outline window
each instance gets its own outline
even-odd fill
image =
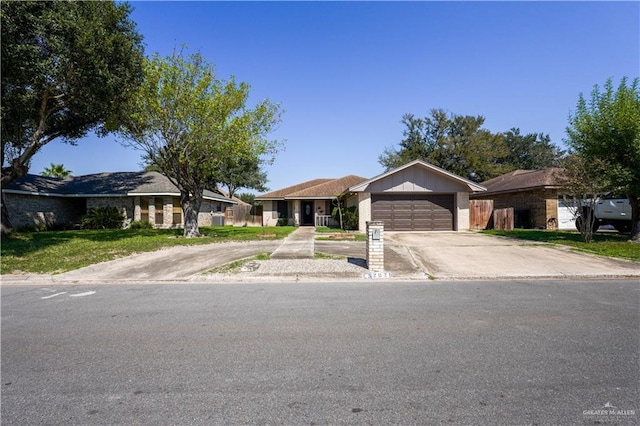
[[[288,218],[288,202],[285,200],[279,200],[277,204],[277,208],[278,218]]]

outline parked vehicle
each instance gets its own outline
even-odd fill
[[[607,225],[613,226],[618,232],[623,233],[630,232],[632,225],[632,219],[631,206],[627,197],[616,197],[612,195],[608,195],[598,200],[594,207],[595,221],[593,227],[594,232],[598,230],[600,226]],[[590,207],[584,207],[582,213],[576,219],[576,227],[579,231],[582,225],[583,217],[587,217]]]

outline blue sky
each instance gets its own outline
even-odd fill
[[[144,39],[146,54],[169,55],[175,47],[185,44],[190,52],[200,51],[224,79],[232,75],[252,86],[250,103],[266,98],[281,105],[284,112],[281,125],[271,136],[285,143],[274,164],[268,167],[269,187],[273,190],[313,178],[340,177],[351,173],[370,178],[384,171],[377,160],[385,148],[396,145],[402,138],[401,116],[406,113],[424,116],[435,107],[457,114],[485,116],[485,128],[497,133],[518,126],[523,133],[538,132],[548,133],[554,143],[563,146],[568,114],[574,109],[580,92],[588,94],[596,83],[601,85],[611,76],[617,84],[623,75],[632,78],[640,76],[640,2],[583,2],[133,2],[132,17]],[[32,159],[31,173],[40,173],[49,163],[62,163],[76,175],[109,171],[140,171],[140,152],[121,146],[114,135],[106,138],[87,137],[73,147],[54,140]]]

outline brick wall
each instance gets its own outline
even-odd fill
[[[5,193],[4,198],[12,225],[17,228],[22,227],[61,225],[67,225],[79,222],[82,216],[86,213],[85,199],[74,199],[58,197],[25,195]]]
[[[361,192],[358,195],[358,200],[359,222],[359,231],[365,233],[366,231],[366,222],[371,221],[371,193]]]
[[[456,204],[455,221],[455,225],[454,229],[457,231],[469,231],[469,214],[469,194],[466,192],[457,192],[455,196],[456,198]]]
[[[518,211],[529,211],[529,219],[528,223],[521,224],[526,227],[530,227],[544,229],[557,229],[557,213],[558,209],[557,196],[557,190],[553,189],[527,191],[505,194],[484,195],[473,198],[477,199],[490,199],[494,200],[494,209],[510,208],[514,208],[516,216],[518,216]],[[520,213],[520,217],[523,218],[524,214]]]

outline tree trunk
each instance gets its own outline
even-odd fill
[[[632,215],[631,237],[630,238],[632,242],[636,243],[640,243],[640,201],[639,197],[635,196],[628,196],[631,209]]]
[[[13,161],[10,166],[2,167],[1,186],[5,187],[10,183],[17,178],[24,177],[27,173],[27,167],[23,164]],[[1,196],[1,218],[0,227],[1,235],[6,235],[10,233],[12,229],[12,226],[4,198],[4,193]]]
[[[1,218],[0,227],[1,235],[3,236],[7,235],[11,232],[12,226],[4,198],[4,194],[0,194],[1,200],[0,202],[1,206]]]
[[[184,230],[183,237],[190,238],[200,237],[198,222],[198,216],[202,198],[202,193],[191,194],[187,191],[181,191],[181,204],[183,212],[184,222]]]

